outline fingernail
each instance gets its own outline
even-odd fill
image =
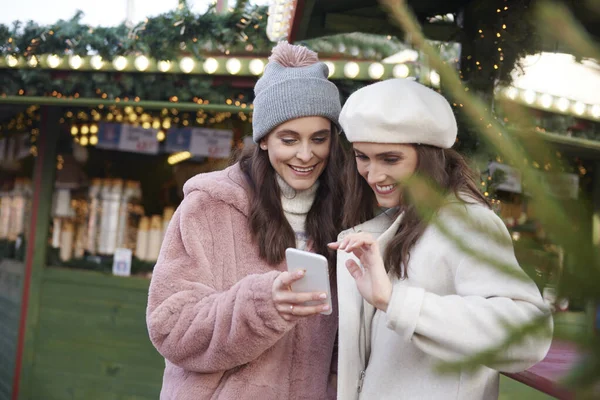
[[[303,276],[305,272],[304,270],[299,270],[298,272],[297,270],[297,275],[299,276]]]
[[[329,309],[329,305],[327,304],[323,306],[322,309],[324,311],[330,310]]]
[[[319,296],[320,299],[326,299],[327,297],[326,293],[321,293]]]

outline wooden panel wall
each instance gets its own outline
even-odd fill
[[[158,399],[162,380],[164,361],[152,346],[148,338],[145,320],[145,311],[149,281],[141,278],[121,278],[83,270],[69,270],[49,267],[44,269],[40,300],[38,330],[36,334],[30,398],[20,397],[26,400],[133,400]],[[509,378],[501,377],[500,399],[549,399],[550,397]]]
[[[39,320],[33,369],[33,384],[31,399],[59,400],[72,399],[127,400],[158,399],[165,362],[152,346],[148,338],[145,320],[145,312],[149,281],[141,278],[120,278],[82,270],[66,270],[49,267],[45,268],[41,293]]]
[[[22,286],[23,276],[25,267],[22,262],[5,259],[0,262],[0,400],[8,400],[11,398],[15,364],[18,330],[21,306]]]
[[[500,391],[498,400],[551,400],[555,398],[533,388],[527,386],[508,377],[501,375],[500,378]]]

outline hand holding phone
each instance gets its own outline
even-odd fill
[[[316,292],[327,293],[327,303],[329,307],[327,311],[322,312],[322,314],[329,315],[332,311],[328,262],[324,256],[310,252],[291,248],[286,249],[286,259],[288,271],[304,270],[305,274],[303,278],[296,281],[291,284],[292,291],[297,293]],[[317,305],[318,301],[308,301],[305,305]]]
[[[288,271],[281,273],[278,278],[274,281],[272,291],[273,299],[276,308],[282,317],[289,321],[302,317],[321,313],[327,315],[331,314],[332,307],[327,260],[322,256],[294,249],[286,249],[286,259],[288,266]]]

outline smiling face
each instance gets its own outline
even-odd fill
[[[418,158],[416,150],[414,146],[407,144],[387,144],[377,143],[355,142],[353,145],[358,172],[365,179],[376,195],[377,201],[382,207],[392,208],[400,205],[401,199],[401,183],[412,176],[417,168]]]
[[[317,180],[325,168],[330,154],[331,138],[331,122],[325,117],[304,117],[288,121],[275,128],[268,136],[261,140],[260,145],[261,149],[268,152],[270,163],[279,175],[294,189],[299,191],[310,188]]]

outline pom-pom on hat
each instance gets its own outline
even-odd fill
[[[286,42],[280,42],[274,47],[263,75],[257,82],[254,89],[255,97],[253,104],[253,141],[257,143],[280,124],[293,119],[312,116],[321,116],[329,119],[337,125],[341,106],[339,92],[336,86],[328,80],[328,68],[324,63],[320,62],[316,53],[304,47],[290,44]]]
[[[362,88],[353,93],[345,103],[340,115],[340,123],[347,138],[351,142],[391,143],[412,144],[425,144],[443,148],[450,148],[455,142],[457,135],[457,123],[451,107],[447,100],[441,95],[433,90],[419,83],[406,79],[389,79]]]

